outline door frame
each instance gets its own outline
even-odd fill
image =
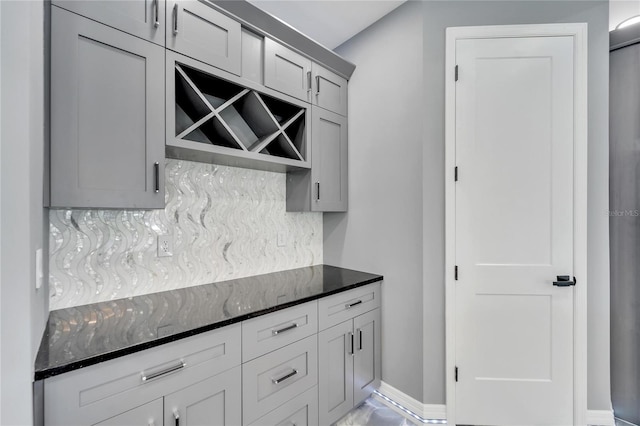
[[[446,400],[447,423],[456,425],[456,384],[455,380],[456,310],[455,287],[455,219],[456,215],[454,174],[455,170],[456,87],[454,70],[456,63],[456,41],[466,39],[569,36],[574,38],[574,197],[573,201],[574,213],[574,273],[580,284],[574,287],[574,425],[585,425],[587,418],[587,235],[587,144],[588,140],[587,69],[587,23],[573,23],[569,24],[545,24],[465,27],[450,27],[446,29],[445,108],[445,292]]]

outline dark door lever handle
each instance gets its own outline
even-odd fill
[[[572,282],[571,280],[571,276],[565,275],[561,276],[557,276],[557,281],[554,281],[552,285],[562,287],[575,286],[577,281],[574,276]]]

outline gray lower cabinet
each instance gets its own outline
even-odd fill
[[[287,211],[345,212],[348,207],[348,161],[347,118],[343,116],[313,105],[312,110],[312,140],[311,171],[292,172],[287,175]]]
[[[158,398],[158,399],[103,421],[102,421],[91,426],[162,426],[163,410],[163,402],[162,398]]]
[[[314,387],[302,393],[249,425],[250,426],[318,426],[318,397],[317,386]]]
[[[107,425],[148,426],[151,418],[155,425],[200,424],[239,425],[241,421],[241,324],[236,324],[184,339],[46,379],[44,383],[44,411],[45,424],[49,426],[88,425]],[[214,423],[202,422],[203,418],[224,419],[225,422]],[[157,412],[157,401],[160,401],[161,410]],[[181,420],[176,421],[174,411]]]
[[[52,4],[136,36],[164,46],[165,42],[165,0],[99,0],[89,1],[67,0],[53,0]]]
[[[50,206],[64,208],[164,208],[164,72],[164,48],[154,44],[52,5],[51,82]]]
[[[221,13],[211,6],[203,2],[192,0],[167,0],[166,29],[166,47],[190,57],[237,75],[241,75],[241,24]]]
[[[194,426],[198,425],[235,426],[315,426],[332,424],[369,396],[380,384],[381,371],[380,326],[380,283],[374,283],[235,324],[46,379],[44,383],[44,422],[49,426],[68,425],[117,426]]]
[[[380,284],[372,284],[341,293],[322,299],[318,303],[318,319],[320,330],[318,335],[319,379],[318,387],[319,397],[319,420],[321,425],[329,425],[336,421],[365,399],[380,385],[381,375],[381,347]]]
[[[369,396],[380,385],[381,373],[380,318],[380,308],[374,310],[332,327],[319,333],[319,420],[322,425],[332,424]]]
[[[351,338],[353,327],[352,321],[346,321],[327,330],[321,331],[318,336],[319,356],[319,420],[321,425],[330,425],[336,421],[352,409],[354,405],[353,394],[353,381],[354,359],[351,352]]]
[[[164,426],[191,426],[214,425],[226,425],[233,426],[241,424],[241,367],[236,367],[225,372],[187,387],[164,397]]]

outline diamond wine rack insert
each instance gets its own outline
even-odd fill
[[[208,145],[207,150],[213,153],[219,152],[225,155],[259,159],[294,167],[309,168],[307,142],[306,109],[241,86],[182,64],[175,63],[175,139],[178,144],[182,141],[196,142]]]

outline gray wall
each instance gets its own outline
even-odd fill
[[[605,410],[610,408],[609,362],[609,273],[608,248],[608,126],[608,3],[604,1],[426,1],[422,3],[423,30],[415,28],[418,5],[409,2],[338,48],[338,52],[357,65],[350,89],[350,210],[347,214],[325,215],[325,262],[346,267],[368,269],[385,274],[384,327],[383,381],[428,404],[445,403],[444,344],[444,93],[445,27],[455,26],[575,22],[587,22],[589,26],[589,155],[588,254],[589,272],[588,307],[589,409]],[[396,111],[391,121],[377,111],[379,103]],[[414,79],[405,73],[414,74],[415,59],[422,60],[421,75]],[[424,318],[422,340],[416,326],[408,323]],[[406,357],[407,352],[419,352],[421,346],[425,358]],[[416,98],[422,85],[422,103]],[[384,123],[388,126],[384,132],[378,128]],[[417,299],[423,299],[423,306],[417,306]],[[408,54],[395,60],[401,51]],[[422,369],[423,379],[417,376]]]
[[[2,296],[0,310],[0,341],[2,341],[0,371],[2,378],[0,385],[2,413],[0,425],[32,425],[32,381],[35,356],[44,327],[46,312],[46,284],[39,292],[35,291],[35,250],[47,243],[44,237],[45,219],[43,204],[44,137],[44,115],[43,2],[2,1],[0,31],[2,75],[1,80],[1,109],[2,113],[0,169],[1,198],[0,227],[2,231],[0,278]]]
[[[401,6],[374,25],[339,48],[337,52],[358,65],[349,84],[349,214],[324,214],[325,263],[384,274],[382,324],[383,380],[418,399],[422,399],[422,333],[422,147],[423,141],[422,116],[422,11],[420,2]]]

